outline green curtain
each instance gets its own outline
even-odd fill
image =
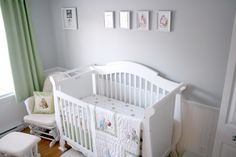
[[[33,94],[33,91],[39,91],[41,90],[44,78],[43,74],[43,70],[40,58],[38,55],[38,53],[33,31],[30,13],[30,8],[28,0],[0,0],[0,5],[4,22],[6,33],[8,45],[10,59],[15,89],[16,98],[18,102],[22,101],[29,96]]]

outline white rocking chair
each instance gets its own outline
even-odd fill
[[[55,114],[35,114],[33,113],[34,103],[34,96],[31,96],[24,101],[28,115],[27,114],[24,118],[24,122],[28,124],[29,124],[30,132],[32,134],[51,141],[49,145],[49,147],[51,147],[60,139],[59,137],[59,133],[57,127],[55,118]],[[48,76],[44,83],[43,91],[46,92],[51,92],[52,90],[52,85],[49,79],[49,77]],[[61,80],[59,79],[65,78],[66,75],[63,73],[57,73],[50,75],[53,76],[54,80]]]

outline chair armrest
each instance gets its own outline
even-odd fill
[[[24,103],[26,107],[27,112],[28,114],[32,114],[35,102],[34,100],[34,96],[32,96],[28,98],[24,101]]]

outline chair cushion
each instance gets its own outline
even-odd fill
[[[33,113],[41,113],[50,114],[54,113],[54,108],[53,97],[52,92],[34,92],[34,96],[35,102]]]
[[[24,156],[30,153],[30,152],[35,145],[41,140],[40,138],[36,136],[23,133],[19,132],[12,132],[8,134],[0,139],[0,152],[2,152],[12,156]]]
[[[46,128],[52,128],[56,127],[55,115],[53,114],[29,114],[31,115],[27,115],[24,117],[24,121],[27,123],[32,124],[38,126],[40,126]]]

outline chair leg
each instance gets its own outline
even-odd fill
[[[54,139],[50,142],[49,147],[52,147],[58,140],[59,142],[59,134],[57,128],[53,128],[55,129],[52,129],[49,133]]]
[[[54,146],[57,141],[56,140],[52,140],[49,145],[50,148]]]
[[[33,157],[40,157],[41,156],[39,152],[38,154],[38,145],[37,144],[33,147],[32,152]]]
[[[48,131],[49,129],[42,128],[43,127],[38,127],[33,125],[29,125],[30,130],[30,134],[38,136],[42,138],[49,139],[49,137],[46,137],[45,134],[51,136],[50,138],[51,142],[50,141],[49,147],[55,146],[54,145],[58,140],[59,142],[60,137],[59,132],[57,128],[54,128],[50,129],[51,130],[47,133],[46,134],[47,129]],[[64,150],[66,149],[62,149],[62,151]],[[43,133],[44,132],[46,133]]]
[[[64,141],[61,137],[59,144],[60,142],[59,150],[63,152],[67,150],[65,146],[65,139]]]
[[[33,126],[29,125],[30,130],[30,134],[34,135]]]

